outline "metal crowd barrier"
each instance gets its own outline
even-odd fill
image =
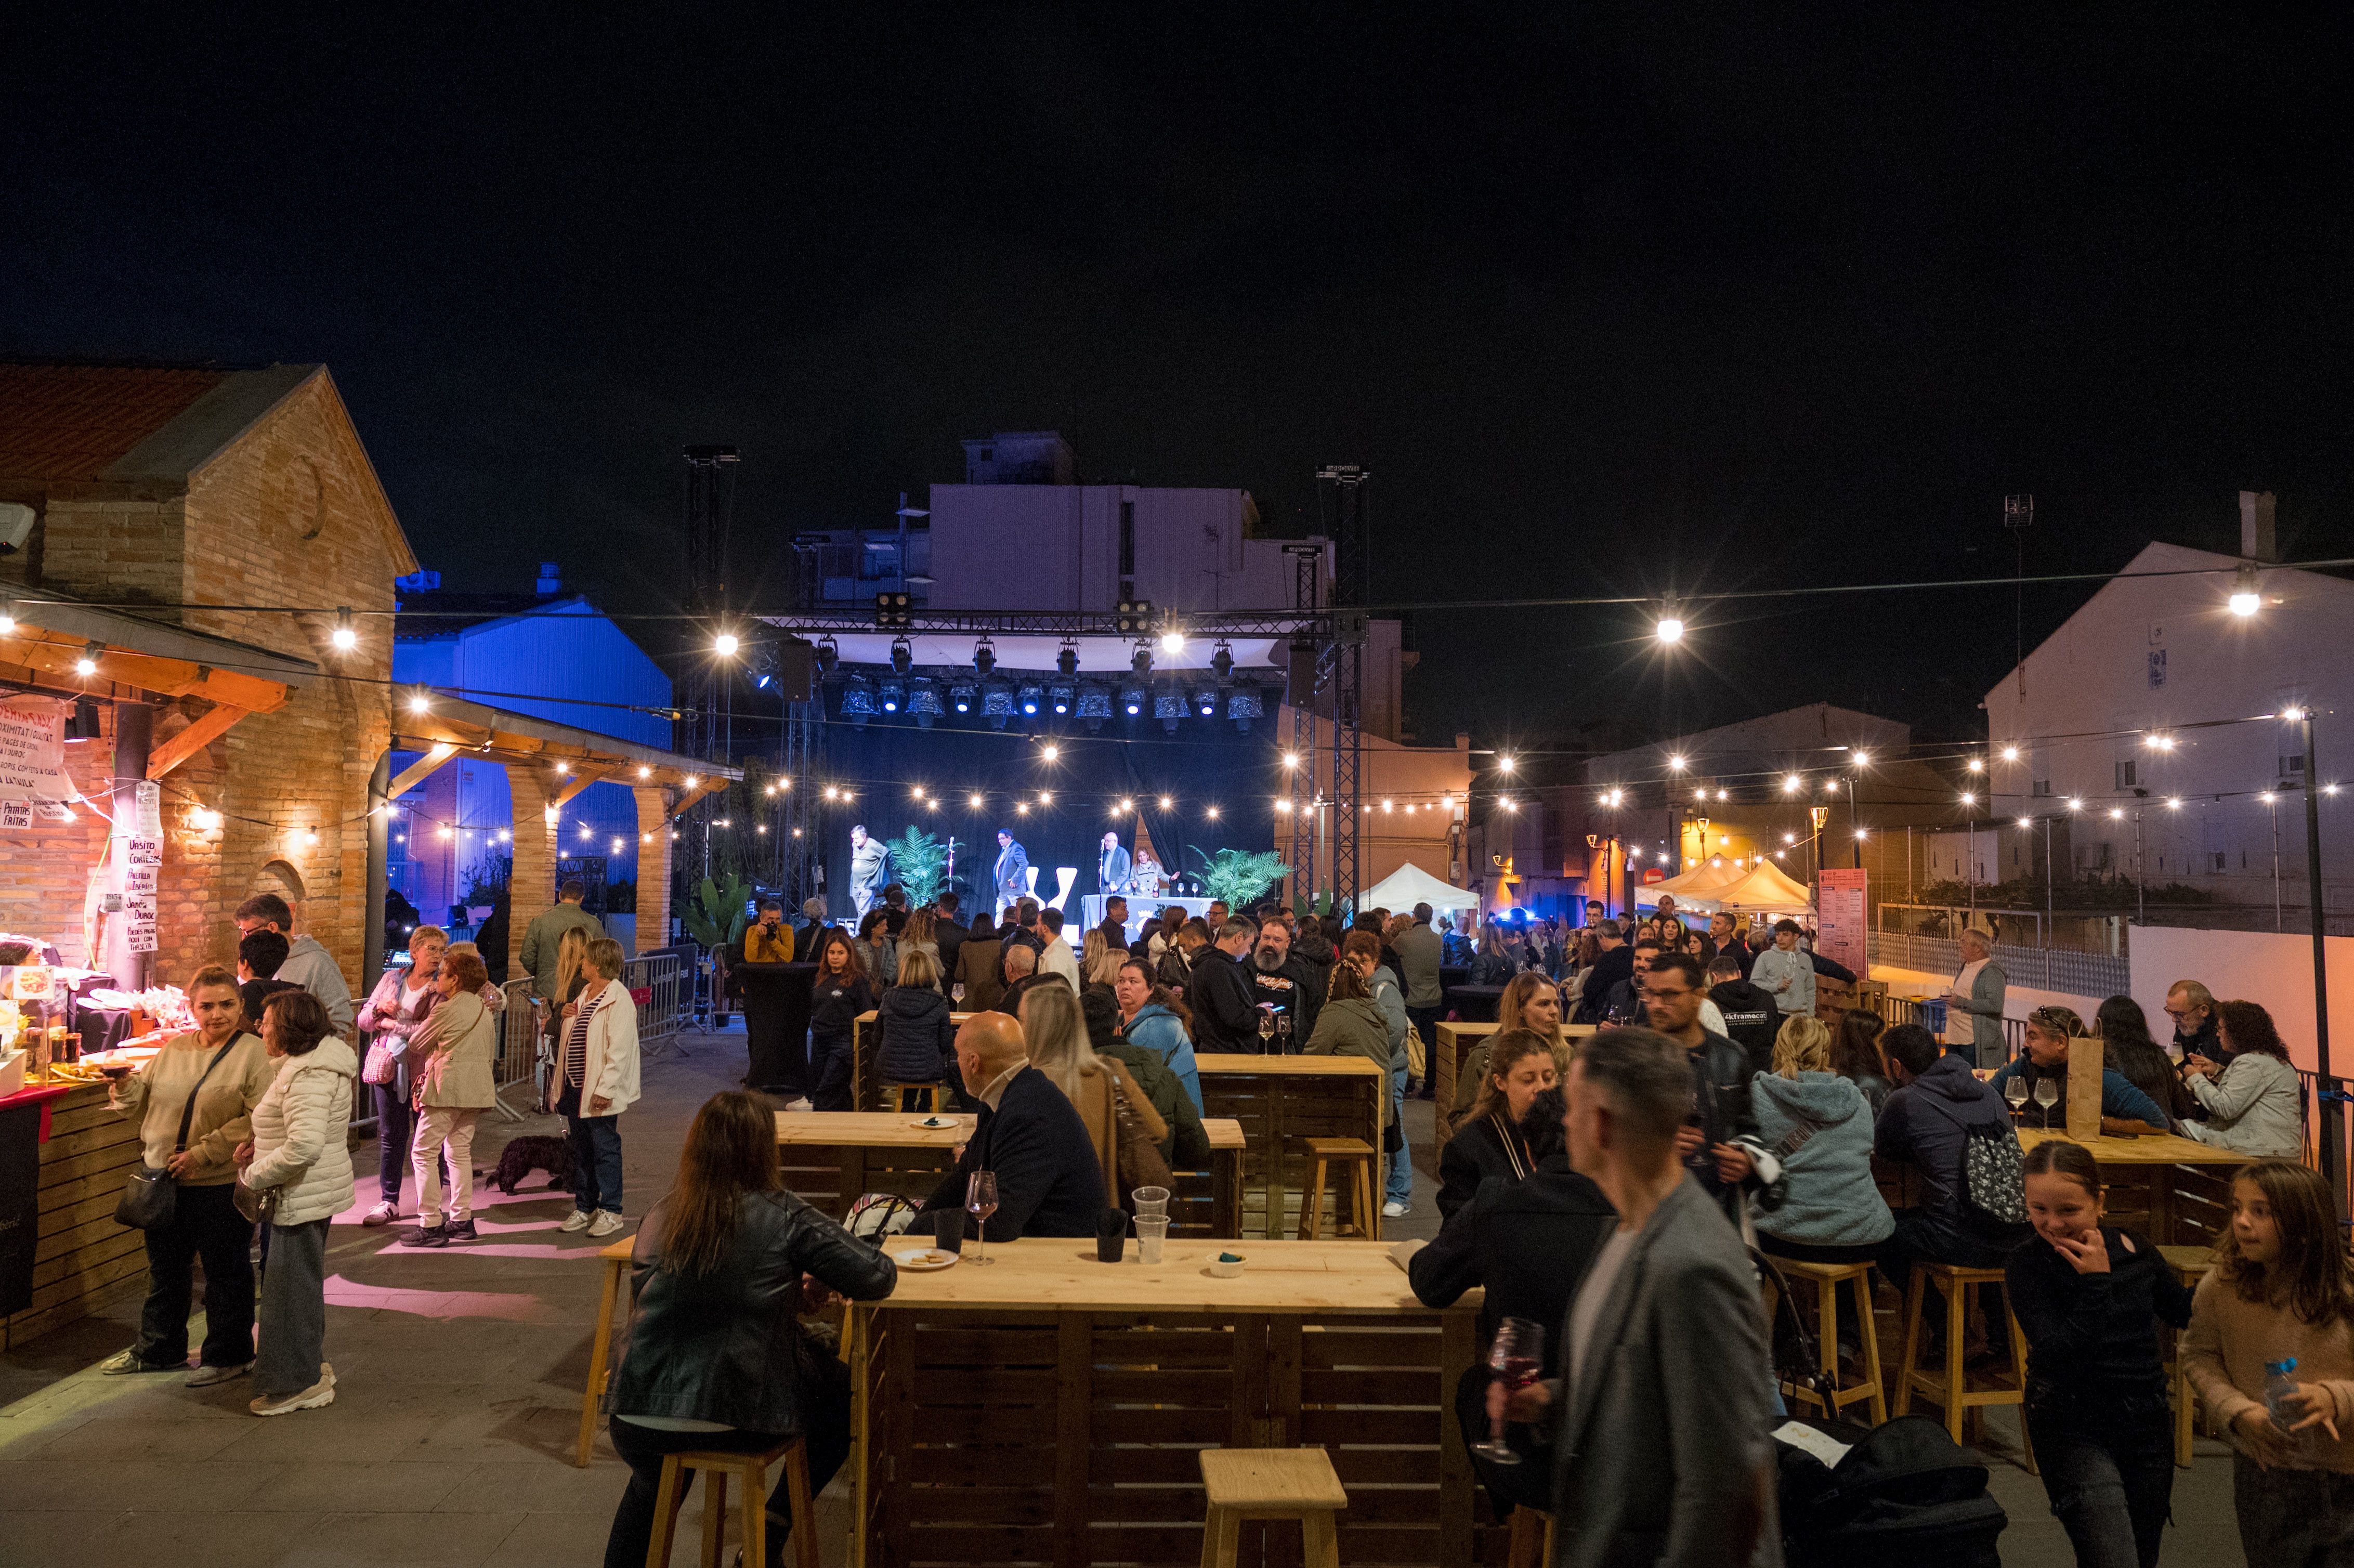
[[[641,1048],[670,1041],[692,1013],[693,1001],[687,965],[676,949],[658,949],[626,960],[622,979],[635,1001]]]

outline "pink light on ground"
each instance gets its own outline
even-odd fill
[[[556,1309],[535,1295],[471,1291],[440,1292],[361,1285],[335,1274],[324,1281],[325,1300],[329,1306],[370,1309],[389,1309],[439,1321],[472,1318],[534,1323],[556,1321]]]

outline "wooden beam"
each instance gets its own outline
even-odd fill
[[[151,752],[146,775],[150,780],[163,778],[246,716],[248,711],[224,703],[203,714],[180,731],[157,744]]]
[[[681,785],[668,814],[673,819],[682,815],[705,796],[724,791],[733,780],[725,778],[705,775],[699,778],[698,781],[692,789]]]
[[[168,695],[197,695],[251,712],[272,712],[284,705],[288,694],[284,684],[260,677],[195,663],[108,648],[97,658],[98,673],[88,679],[111,681]],[[0,656],[50,674],[80,676],[74,668],[86,650],[83,642],[21,628],[15,635],[0,640]]]
[[[549,794],[548,804],[552,807],[560,807],[575,798],[594,783],[602,781],[611,776],[611,771],[583,768],[564,779],[560,787]]]
[[[431,746],[419,759],[390,781],[385,796],[387,801],[397,799],[428,777],[456,754],[459,748],[454,743],[441,742]]]

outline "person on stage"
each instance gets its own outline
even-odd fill
[[[1116,832],[1107,832],[1103,836],[1099,855],[1099,893],[1108,900],[1112,895],[1124,895],[1131,891],[1131,860],[1129,854],[1120,844]]]
[[[1001,852],[994,864],[992,876],[999,915],[1029,896],[1028,873],[1029,862],[1023,846],[1007,831],[1000,830],[996,835]]]
[[[881,902],[887,877],[888,850],[880,841],[871,839],[864,824],[852,826],[851,832],[853,857],[850,889],[857,917],[862,920],[868,912]]]
[[[1161,898],[1166,887],[1165,874],[1150,848],[1140,849],[1134,858],[1129,879],[1129,893],[1141,903],[1150,904]]]

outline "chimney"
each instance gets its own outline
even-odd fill
[[[540,565],[535,591],[541,598],[553,597],[561,591],[559,563],[552,561],[543,561]],[[2267,509],[2267,528],[2269,528],[2269,510]],[[2269,495],[2265,499],[2269,508]],[[2245,497],[2243,493],[2243,508],[2245,504]]]
[[[2275,536],[2275,498],[2273,493],[2241,491],[2239,494],[2241,523],[2241,556],[2245,558],[2269,564],[2278,562]]]

